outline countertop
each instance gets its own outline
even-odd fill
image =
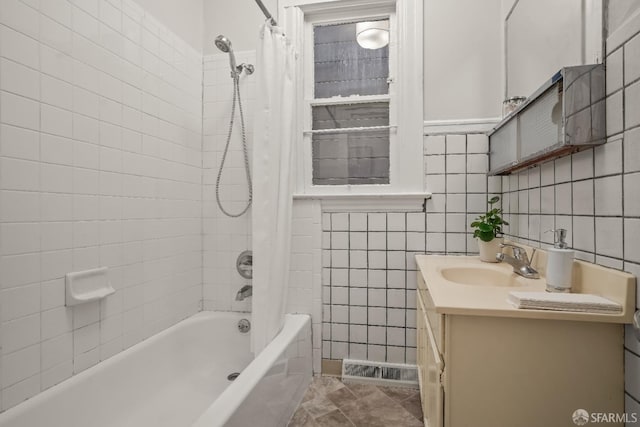
[[[423,255],[416,255],[416,261],[434,305],[436,313],[447,314],[564,320],[616,323],[631,323],[635,307],[635,277],[627,273],[580,261],[574,261],[574,279],[573,292],[588,293],[602,296],[623,305],[622,314],[603,314],[545,310],[517,309],[506,300],[510,291],[545,291],[546,285],[545,279],[527,279],[513,273],[514,286],[491,286],[462,284],[446,280],[440,273],[441,268],[457,266],[504,270],[507,274],[513,270],[511,266],[505,263],[483,263],[475,256]],[[546,254],[539,250],[534,261],[544,265]]]

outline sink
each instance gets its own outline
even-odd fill
[[[440,270],[441,275],[447,280],[456,283],[468,285],[493,286],[522,286],[518,280],[518,276],[509,271],[478,267],[467,267],[457,266],[455,267],[445,267]]]

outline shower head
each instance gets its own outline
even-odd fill
[[[222,51],[229,54],[230,65],[231,69],[231,74],[232,78],[236,78],[239,74],[240,71],[236,65],[235,57],[233,51],[231,41],[223,35],[216,36],[215,43],[216,47]]]
[[[232,50],[231,45],[231,41],[224,36],[220,35],[216,37],[215,42],[216,47],[222,51],[226,53],[227,53]]]

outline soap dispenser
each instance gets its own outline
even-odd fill
[[[573,249],[569,249],[565,239],[567,230],[561,228],[549,231],[554,233],[554,247],[548,250],[546,275],[547,291],[565,293],[571,292],[574,253]]]

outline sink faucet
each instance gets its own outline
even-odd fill
[[[237,292],[236,297],[236,301],[242,301],[247,298],[251,296],[252,296],[252,285],[245,285]]]
[[[539,278],[539,273],[530,265],[531,261],[528,257],[525,249],[519,246],[511,244],[501,244],[500,248],[510,247],[513,253],[513,257],[500,253],[496,254],[496,260],[506,262],[513,267],[513,272],[526,278],[535,279]],[[534,256],[536,249],[534,248],[532,252],[532,258]]]

